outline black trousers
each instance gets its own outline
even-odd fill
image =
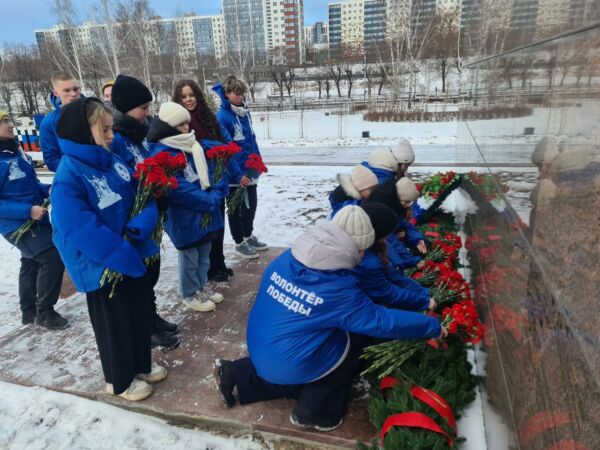
[[[218,271],[224,271],[226,267],[223,247],[225,231],[223,227],[222,229],[215,231],[215,238],[211,242],[211,248],[209,257],[210,259],[210,265],[208,273],[210,276]],[[223,200],[220,207],[221,214],[224,218],[225,212],[225,200]]]
[[[28,257],[22,256],[19,277],[19,292],[20,308],[22,312],[37,310],[37,314],[42,314],[47,310],[52,309],[57,302],[60,294],[64,271],[64,265],[57,249],[53,247],[36,256]]]
[[[310,383],[298,385],[280,385],[267,382],[259,377],[249,358],[245,358],[235,361],[235,380],[240,404],[248,404],[256,402],[284,398],[292,398],[297,399],[294,412],[297,416],[309,420],[317,420],[324,416],[337,419],[343,417],[345,413],[354,378],[361,370],[362,362],[359,358],[363,348],[371,342],[369,337],[350,334],[351,342],[349,351],[346,358],[336,369],[326,376]]]
[[[137,373],[149,373],[151,369],[151,345],[150,340],[152,316],[154,307],[152,298],[149,294],[153,286],[153,273],[149,269],[144,276],[140,278],[125,277],[117,286],[115,293],[112,298],[108,298],[112,286],[107,285],[97,290],[86,294],[88,309],[100,356],[105,382],[113,384],[115,394],[120,394],[128,388]]]
[[[160,274],[160,268],[161,264],[160,255],[159,255],[158,259],[149,266],[148,265],[146,273],[144,276],[146,281],[143,284],[142,288],[146,289],[145,295],[146,295],[151,299],[152,307],[152,316],[154,317],[158,315],[157,307],[156,302],[156,296],[154,290],[154,288],[158,281]]]
[[[228,216],[230,230],[233,238],[236,244],[242,243],[244,239],[250,237],[253,232],[253,224],[257,207],[257,185],[249,185],[246,189],[248,195],[249,205],[248,209],[243,201],[242,206],[236,214]],[[230,190],[230,197],[238,188],[237,187]]]

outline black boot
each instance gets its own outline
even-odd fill
[[[34,323],[36,316],[36,311],[34,307],[33,309],[29,309],[24,311],[22,311],[22,323],[23,325],[32,324]]]
[[[35,319],[35,323],[40,326],[44,327],[50,330],[59,330],[67,328],[69,325],[68,321],[59,314],[53,309],[46,309],[38,312]]]
[[[208,280],[214,282],[227,282],[229,278],[229,274],[224,271],[218,270],[208,275]]]
[[[235,372],[233,362],[221,359],[216,359],[214,362],[214,378],[217,385],[217,392],[227,407],[232,407],[236,404],[236,400],[233,394],[233,390],[235,386],[234,376]]]
[[[166,332],[159,333],[151,333],[151,348],[158,348],[164,350],[169,350],[177,348],[180,344],[180,341],[177,335]]]
[[[178,328],[177,324],[168,321],[161,317],[156,313],[153,320],[153,333],[157,333],[166,332],[173,334],[178,333]]]
[[[231,268],[227,267],[226,267],[222,270],[225,272],[231,277],[233,277],[234,273],[234,272]]]

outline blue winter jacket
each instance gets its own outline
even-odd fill
[[[399,229],[404,230],[405,234],[405,238],[406,242],[413,246],[417,246],[420,240],[424,240],[426,243],[425,236],[411,223],[405,219],[400,219],[399,224]]]
[[[364,257],[361,262],[353,271],[358,281],[359,288],[371,299],[376,303],[400,309],[416,311],[423,311],[429,308],[429,294],[428,290],[405,289],[391,282],[386,275],[386,268],[377,254],[372,251],[367,250]]]
[[[387,237],[388,251],[388,258],[393,266],[399,269],[414,268],[421,259],[421,257],[414,255],[407,249],[405,245],[395,234],[392,234]]]
[[[259,376],[272,383],[283,384],[304,384],[320,378],[339,365],[346,356],[349,346],[349,333],[357,333],[375,337],[391,339],[429,338],[439,336],[441,332],[440,323],[435,319],[418,313],[386,308],[373,302],[362,292],[352,271],[347,269],[331,270],[311,269],[294,257],[291,250],[287,250],[269,264],[265,270],[247,325],[247,347],[252,362]]]
[[[396,176],[395,172],[384,169],[379,168],[375,168],[369,165],[367,161],[362,161],[361,164],[362,165],[371,171],[375,174],[378,180],[378,184],[383,184],[390,181],[394,180]]]
[[[41,205],[48,194],[49,185],[40,183],[32,166],[25,158],[21,151],[14,152],[9,150],[2,150],[0,145],[0,234],[9,235],[30,219],[31,206]],[[40,223],[49,223],[46,216]]]
[[[111,146],[111,150],[122,159],[124,160],[129,167],[135,170],[136,164],[143,161],[151,155],[146,140],[140,145],[118,132],[115,132]]]
[[[51,103],[55,109],[48,113],[40,125],[40,145],[43,155],[44,161],[48,169],[53,172],[56,172],[62,156],[63,154],[59,145],[58,138],[56,134],[56,130],[62,107],[61,104],[60,99],[51,94],[50,99]]]
[[[204,242],[209,234],[224,227],[224,219],[220,212],[221,203],[228,193],[228,178],[224,177],[221,183],[203,191],[200,186],[192,155],[185,154],[188,162],[186,169],[179,172],[176,176],[178,183],[178,187],[169,193],[167,215],[164,227],[175,247],[180,250],[187,249]],[[181,150],[171,148],[159,142],[149,143],[150,154],[154,155],[162,151],[166,151],[176,156]],[[212,219],[210,225],[206,228],[201,227],[202,218],[206,212],[210,212]],[[209,161],[209,174],[212,166]]]
[[[58,139],[64,156],[55,176],[51,192],[53,240],[77,289],[82,292],[90,292],[100,288],[100,280],[105,267],[130,277],[141,277],[147,271],[142,259],[156,254],[159,250],[150,236],[156,226],[158,214],[154,200],[136,217],[129,219],[135,196],[136,185],[132,170],[116,155],[96,145],[82,145],[68,140]],[[130,242],[123,237],[125,232],[131,237]]]
[[[211,89],[218,94],[221,100],[221,105],[219,110],[216,115],[217,119],[220,124],[222,129],[225,129],[231,139],[239,145],[242,151],[236,155],[235,159],[240,169],[240,173],[233,174],[233,180],[238,180],[246,173],[246,162],[250,154],[261,154],[257,143],[256,136],[253,129],[251,116],[249,111],[244,117],[240,117],[231,110],[231,104],[225,95],[224,88],[220,82]]]
[[[416,281],[406,276],[402,271],[395,268],[390,264],[384,267],[384,272],[386,279],[390,282],[403,289],[409,290],[418,296],[421,295],[425,295],[430,299],[430,293],[429,289],[422,286]]]

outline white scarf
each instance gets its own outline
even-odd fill
[[[160,142],[170,147],[178,149],[188,154],[192,154],[196,171],[198,175],[200,183],[202,189],[205,190],[211,186],[209,176],[208,167],[203,150],[195,139],[195,135],[192,130],[189,134],[181,134],[161,139]]]
[[[231,108],[234,113],[238,116],[244,118],[248,111],[248,108],[244,105],[240,106],[236,106],[232,104],[231,103]]]

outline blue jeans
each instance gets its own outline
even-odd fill
[[[207,275],[210,264],[210,257],[211,241],[199,246],[184,250],[178,250],[179,274],[179,278],[180,294],[185,298],[190,297],[203,288],[207,281]]]

